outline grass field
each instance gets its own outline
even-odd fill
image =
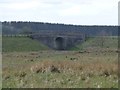
[[[105,37],[91,37],[87,38],[85,42],[81,44],[77,44],[76,46],[71,48],[70,50],[86,50],[91,48],[92,49],[96,49],[94,48],[99,49],[104,49],[102,48],[107,49],[118,49],[118,37],[116,36],[107,36]]]
[[[5,38],[3,41],[3,45],[7,45],[3,48],[6,51],[2,53],[3,57],[3,61],[2,62],[3,66],[2,69],[3,71],[2,76],[3,88],[54,88],[118,88],[118,57],[117,42],[117,38],[115,37],[111,37],[107,39],[105,39],[107,43],[105,45],[105,41],[102,45],[100,43],[100,46],[94,44],[99,44],[95,41],[99,41],[95,38],[91,38],[81,45],[77,45],[69,51],[64,51],[44,50],[31,51],[27,50],[25,51],[21,49],[16,52],[12,52],[17,49],[10,47],[9,44],[14,42],[11,39],[9,42],[7,41],[11,38]],[[19,39],[18,43],[22,42],[25,38],[24,38]],[[30,48],[33,50],[32,47]],[[15,38],[12,39],[15,40]],[[7,44],[7,42],[8,43],[8,47]]]
[[[2,40],[2,47],[3,45],[2,50],[4,52],[17,52],[24,51],[22,52],[27,51],[27,52],[30,51],[34,51],[45,50],[49,50],[49,48],[36,40],[33,40],[27,37],[22,37],[16,36],[18,37],[3,37]]]

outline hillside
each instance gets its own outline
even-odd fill
[[[2,22],[2,33],[3,35],[10,34],[19,34],[23,33],[21,34],[37,33],[43,31],[57,31],[61,32],[59,31],[64,32],[79,31],[87,36],[95,36],[99,35],[99,33],[103,31],[108,35],[117,36],[118,34],[118,27],[116,26],[100,26],[94,25],[90,26],[86,25],[76,25],[62,24],[52,23],[36,22],[24,22],[18,21],[20,22],[13,21],[11,22]]]
[[[5,52],[10,52],[17,51],[15,52],[22,51],[20,52],[25,51],[35,51],[44,50],[48,50],[49,48],[41,43],[35,40],[33,40],[27,37],[3,37],[2,40],[2,51]]]
[[[44,50],[48,50],[51,48],[49,48],[45,45],[44,45],[38,41],[37,40],[33,40],[27,37],[3,37],[2,42],[2,46],[3,46],[2,48],[3,52],[7,52],[18,51],[35,51]],[[118,39],[117,37],[109,36],[107,37],[91,37],[86,39],[86,41],[81,44],[78,44],[73,47],[68,50],[71,50],[73,51],[76,50],[74,51],[78,50],[82,50],[97,49],[114,49],[114,50],[118,48]]]
[[[116,37],[112,36],[107,36],[109,37],[105,36],[107,37],[93,37],[87,38],[85,42],[81,44],[78,44],[71,48],[70,50],[81,50],[94,49],[118,49],[118,37],[114,36]]]

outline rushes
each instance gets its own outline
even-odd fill
[[[112,52],[108,53],[108,51],[104,57],[104,53],[99,52],[98,51],[96,56],[96,52],[85,53],[71,52],[54,52],[53,50],[53,53],[46,51],[42,52],[38,52],[22,53],[13,53],[3,54],[4,59],[3,62],[3,74],[2,72],[3,80],[3,87],[7,87],[5,86],[12,87],[36,87],[41,88],[45,87],[49,88],[54,87],[54,88],[58,87],[62,87],[81,88],[100,88],[109,87],[107,88],[114,87],[112,88],[117,87],[118,79],[118,66],[116,54]]]
[[[53,73],[53,72],[60,73],[64,73],[68,72],[75,73],[80,73],[84,72],[87,76],[91,77],[95,75],[104,76],[117,75],[118,70],[117,65],[118,64],[112,63],[114,64],[107,63],[109,64],[103,63],[98,62],[100,63],[86,63],[88,64],[84,63],[80,63],[79,61],[73,62],[75,61],[58,61],[60,62],[56,61],[46,60],[44,61],[43,61],[34,65],[32,65],[31,70],[31,72],[38,73],[50,72]]]
[[[56,61],[46,60],[47,61],[43,61],[34,65],[30,66],[32,67],[30,68],[31,72],[37,73],[42,72],[42,73],[47,72],[58,72],[56,73],[65,72],[73,72],[71,71],[75,72],[73,71],[78,71],[83,69],[83,67],[80,63],[69,61],[58,61],[60,62]]]

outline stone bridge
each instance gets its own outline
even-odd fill
[[[85,35],[81,33],[79,32],[81,31],[68,31],[70,32],[66,31],[61,31],[63,30],[59,31],[53,31],[49,30],[51,31],[47,31],[43,30],[45,31],[41,31],[37,33],[32,34],[30,37],[33,39],[39,40],[41,42],[49,47],[53,49],[60,50],[66,50],[75,45],[79,43],[82,43],[85,39]]]

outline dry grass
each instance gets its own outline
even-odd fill
[[[45,88],[55,87],[55,88],[60,87],[67,88],[65,87],[71,88],[69,87],[76,88],[74,87],[79,88],[99,88],[101,87],[106,88],[117,87],[118,83],[118,71],[117,56],[117,52],[114,51],[110,52],[74,52],[68,51],[70,52],[64,51],[65,52],[49,51],[42,51],[40,52],[18,53],[14,52],[15,53],[3,53],[3,74],[2,72],[3,80],[3,87],[28,87],[26,88],[33,87],[37,88],[35,87],[41,88],[39,87]]]
[[[86,63],[81,63],[78,61],[58,61],[46,60],[44,61],[43,61],[39,63],[32,65],[31,69],[30,67],[31,72],[37,73],[41,72],[45,73],[43,72],[52,72],[53,69],[55,69],[54,73],[55,72],[59,72],[58,71],[62,73],[63,72],[69,72],[71,71],[76,73],[80,73],[84,71],[89,74],[92,75],[94,74],[95,75],[108,76],[113,75],[117,75],[118,73],[118,68],[117,64],[113,63],[112,64],[108,63],[109,64],[105,63],[99,63],[101,62],[96,63],[92,63],[84,64]]]

